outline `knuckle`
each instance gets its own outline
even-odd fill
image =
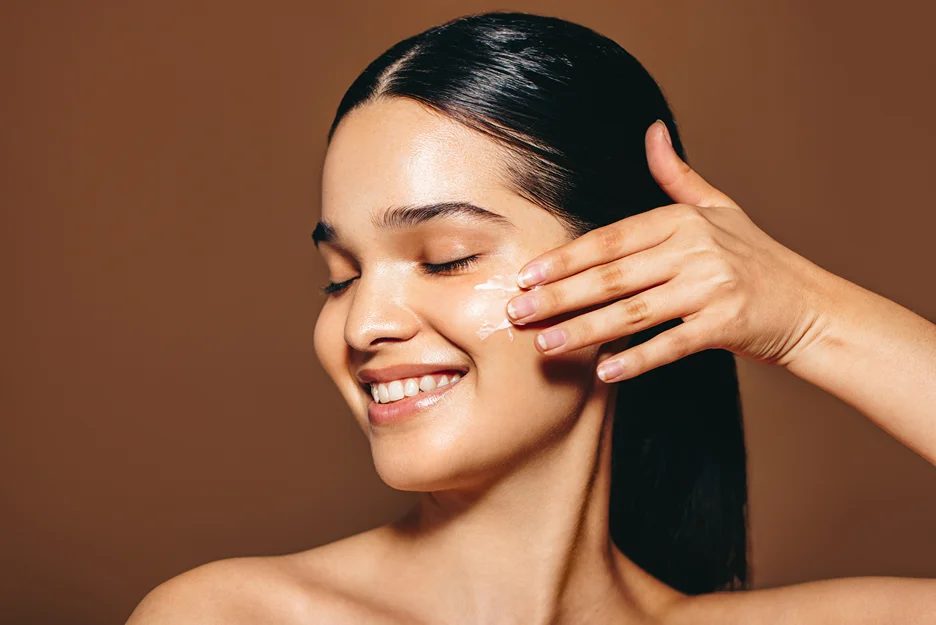
[[[544,288],[539,296],[541,304],[538,308],[545,312],[549,312],[561,309],[566,299],[563,289],[557,285],[551,285]]]
[[[716,239],[714,234],[707,228],[703,228],[693,233],[688,239],[688,245],[690,253],[701,256],[710,255],[715,256],[721,254],[721,247]]]
[[[623,313],[626,323],[633,325],[641,323],[649,317],[651,313],[650,307],[646,300],[642,298],[635,298],[623,302]]]
[[[624,274],[620,266],[614,263],[610,263],[597,267],[598,290],[601,296],[606,299],[612,298],[618,296],[621,292],[624,281]]]
[[[616,255],[617,251],[620,250],[623,240],[623,229],[615,224],[613,224],[594,231],[598,248],[606,255]]]
[[[733,292],[739,288],[740,280],[738,275],[729,267],[718,273],[716,277],[716,283],[718,291],[724,291]]]
[[[712,287],[714,291],[723,292],[729,292],[737,290],[740,286],[741,281],[741,277],[738,272],[732,264],[722,259],[713,259],[706,269],[707,281]]]
[[[682,333],[674,333],[669,336],[667,340],[667,351],[678,359],[687,356],[692,351],[690,337],[686,335],[683,331]]]
[[[571,326],[569,334],[571,343],[575,345],[587,345],[593,340],[597,332],[593,323],[589,320],[585,318],[581,318],[576,321],[576,323]]]
[[[647,344],[645,343],[635,347],[631,348],[628,350],[628,356],[629,368],[634,371],[643,371],[646,369],[648,361]]]
[[[573,266],[574,260],[572,253],[567,249],[563,248],[555,251],[553,257],[549,260],[548,265],[552,270],[551,273],[559,275],[565,275],[570,271]]]

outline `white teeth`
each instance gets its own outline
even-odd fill
[[[404,393],[403,384],[398,380],[396,380],[391,382],[388,386],[389,397],[390,401],[396,401],[401,399],[404,397]]]
[[[431,375],[425,375],[420,378],[410,378],[392,381],[388,383],[371,383],[370,387],[372,396],[375,402],[383,404],[400,400],[406,397],[416,396],[420,391],[425,392],[456,383],[461,379],[460,374],[456,373],[449,376],[444,374],[438,379]]]

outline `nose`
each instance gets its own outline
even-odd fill
[[[421,327],[420,319],[409,306],[406,297],[407,289],[403,280],[394,280],[376,275],[362,276],[358,280],[344,329],[345,340],[349,346],[358,351],[372,351],[385,342],[405,341],[415,336]]]

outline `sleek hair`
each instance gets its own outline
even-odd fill
[[[340,121],[352,110],[380,98],[397,97],[413,100],[496,140],[506,150],[508,186],[519,195],[557,216],[569,229],[572,236],[672,202],[650,176],[644,140],[646,129],[658,118],[667,125],[677,154],[686,159],[677,127],[662,91],[645,68],[616,42],[584,26],[556,18],[523,13],[493,12],[460,17],[397,43],[371,63],[344,93],[328,135],[329,143]],[[730,351],[705,350],[619,383],[614,422],[610,511],[610,536],[619,549],[644,570],[683,593],[693,594],[748,587],[746,457],[736,363]],[[638,344],[683,321],[677,318],[632,336],[631,345]]]

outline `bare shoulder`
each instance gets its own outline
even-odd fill
[[[853,625],[929,624],[936,623],[936,580],[930,579],[887,577],[855,577],[811,582],[762,590],[714,593],[685,599],[673,611],[667,622],[673,625],[713,623],[725,624],[744,623],[762,623],[766,625],[818,625],[846,623]]]
[[[314,606],[315,592],[313,587],[303,588],[298,581],[287,557],[257,557],[253,558],[234,558],[205,564],[166,581],[147,594],[131,615],[127,625],[159,625],[171,623],[233,623],[300,622],[307,619],[309,609]]]
[[[368,555],[365,548],[373,542],[366,533],[299,553],[270,557],[233,558],[202,565],[167,581],[148,593],[131,615],[127,625],[184,625],[188,623],[230,625],[275,623],[279,624],[354,623],[398,623],[398,619],[369,602],[367,596],[358,592],[355,576],[368,569],[359,558]]]

